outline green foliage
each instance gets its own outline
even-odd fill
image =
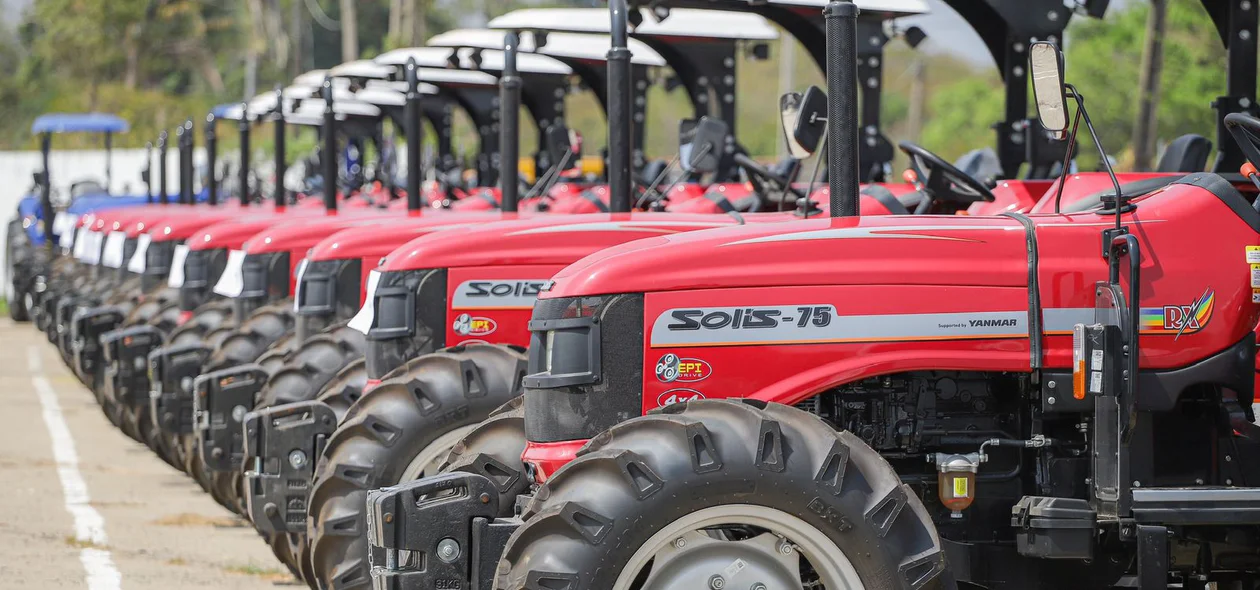
[[[133,132],[116,139],[119,146],[138,147],[184,118],[202,113],[217,103],[240,100],[245,88],[245,55],[252,50],[259,54],[256,88],[267,89],[312,66],[328,67],[341,61],[339,33],[302,19],[299,47],[289,42],[292,15],[305,15],[305,0],[198,2],[190,0],[35,0],[14,33],[0,22],[0,149],[33,149],[36,143],[29,136],[30,121],[41,112],[99,110],[116,112],[132,121]],[[1003,98],[999,76],[993,67],[978,67],[947,55],[912,50],[897,40],[888,45],[885,65],[882,125],[891,140],[914,139],[950,160],[973,148],[995,145],[992,125],[1002,117]],[[1067,34],[1067,79],[1083,91],[1105,146],[1114,154],[1125,154],[1132,136],[1147,3],[1127,2],[1101,22],[1076,17]],[[1185,133],[1213,134],[1212,100],[1224,93],[1224,49],[1198,0],[1169,0],[1157,135],[1166,140]],[[752,153],[766,158],[777,154],[781,141],[777,109],[781,81],[780,54],[785,44],[774,42],[769,60],[756,61],[742,54],[738,61],[738,140]],[[695,116],[683,90],[665,91],[666,72],[659,72],[649,93],[646,153],[666,159],[676,152],[678,120]],[[474,10],[488,18],[537,0],[427,2],[424,15],[430,35],[447,29]],[[592,93],[585,89],[568,96],[568,125],[584,134],[587,154],[596,154],[604,146],[607,122]],[[388,49],[389,1],[357,2],[360,46],[365,57]],[[924,63],[924,125],[916,139],[907,127],[915,60]],[[797,90],[822,83],[822,73],[796,42],[792,86]],[[456,149],[470,154],[477,149],[476,136],[463,114],[456,111]],[[314,144],[313,134],[295,132],[288,148],[293,158]],[[531,118],[523,117],[522,154],[532,154],[537,146]],[[93,147],[99,138],[67,136],[58,147]],[[319,4],[332,19],[340,19],[339,0],[308,0]],[[270,132],[258,130],[255,143],[260,150],[269,150]],[[1079,152],[1086,168],[1095,160],[1088,144]],[[261,5],[269,16],[261,25],[250,12]],[[221,134],[223,149],[231,149],[236,133]],[[541,4],[578,4],[577,0],[558,0]]]

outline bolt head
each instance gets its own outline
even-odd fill
[[[1056,398],[1052,396],[1051,396],[1047,398],[1047,400],[1048,404],[1053,405],[1056,403]]]
[[[446,563],[451,563],[458,559],[461,551],[458,542],[451,538],[445,538],[439,541],[437,548],[437,554],[439,559]]]
[[[300,469],[307,464],[307,457],[303,450],[293,450],[288,455],[288,461],[292,468],[296,469]]]
[[[723,577],[715,574],[709,580],[709,587],[713,590],[722,590],[725,586],[725,581]]]
[[[686,545],[686,540],[682,537],[678,537],[680,538],[675,539],[673,543],[674,548],[683,549]]]

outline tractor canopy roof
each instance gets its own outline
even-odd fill
[[[546,43],[539,48],[537,35],[526,35],[521,39],[520,50],[524,52],[535,53],[552,57],[562,61],[575,60],[591,62],[606,62],[612,38],[605,34],[582,34],[558,32],[546,35]],[[493,50],[503,48],[504,32],[484,29],[458,29],[436,35],[428,40],[429,47],[467,47]],[[647,66],[665,66],[666,62],[662,56],[641,41],[631,38],[628,43],[632,53],[632,63]]]
[[[127,121],[115,115],[103,113],[52,113],[38,116],[32,125],[32,134],[52,133],[56,134],[69,133],[123,133],[129,131],[129,125]]]

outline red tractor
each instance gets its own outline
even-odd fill
[[[603,250],[557,273],[534,308],[525,394],[464,437],[446,461],[448,473],[368,494],[368,513],[377,588],[867,588],[1256,587],[1260,577],[1260,492],[1252,466],[1260,457],[1260,433],[1251,410],[1259,305],[1246,253],[1260,243],[1260,212],[1223,176],[1199,172],[1141,194],[1116,189],[1087,210],[982,217],[858,217],[856,83],[851,60],[831,62],[827,113],[805,111],[798,120],[829,120],[831,219],[743,226],[645,240]],[[1061,82],[1062,59],[1055,46],[1040,42],[1029,49],[1038,106],[1045,128],[1068,136],[1068,96],[1092,132],[1079,92]],[[850,55],[854,41],[854,4],[834,1],[827,8],[829,56]],[[1224,119],[1249,161],[1260,162],[1260,120],[1236,113]]]

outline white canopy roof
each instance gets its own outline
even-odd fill
[[[930,11],[926,0],[853,0],[864,15],[876,14],[884,18],[891,18],[926,13]],[[827,5],[829,0],[760,0],[766,4],[794,7],[816,7],[819,11],[819,18],[822,18],[821,11]],[[747,0],[734,0],[741,4],[747,4]]]
[[[715,39],[770,40],[778,38],[777,30],[762,16],[746,12],[690,9],[673,9],[668,19],[658,22],[648,9],[642,7],[643,23],[632,31],[636,36],[666,36]],[[610,33],[611,27],[608,10],[599,8],[518,9],[491,20],[488,26],[493,29],[534,30],[579,33]]]
[[[322,100],[308,100],[302,102],[294,111],[285,115],[286,122],[299,125],[318,126],[323,124],[323,119],[325,104]],[[337,120],[341,121],[349,117],[364,117],[375,118],[381,116],[381,111],[377,106],[363,102],[351,100],[337,100],[334,96],[333,110]]]
[[[319,69],[306,72],[298,76],[293,80],[292,84],[296,86],[319,86],[327,76],[327,70]]]
[[[415,58],[419,66],[430,68],[439,68],[458,71],[454,68],[449,68],[449,59],[453,52],[458,51],[460,68],[473,73],[484,73],[484,71],[501,71],[503,67],[503,55],[501,50],[481,50],[482,64],[478,69],[471,59],[472,50],[460,50],[450,47],[420,47],[395,49],[380,55],[374,60],[379,64],[398,66],[404,65],[411,58]],[[568,75],[572,73],[568,66],[550,57],[529,53],[520,53],[517,58],[518,71],[525,73]]]
[[[521,36],[520,50],[565,59],[575,59],[593,61],[606,61],[607,54],[612,39],[607,35],[566,33],[560,32],[548,34],[546,45],[540,49],[536,47],[534,34],[527,32]],[[429,39],[428,45],[434,47],[476,47],[486,49],[502,49],[504,32],[484,29],[458,29],[437,35]],[[629,39],[633,63],[648,66],[663,66],[667,63],[658,53],[637,39]]]
[[[338,65],[328,70],[328,75],[336,77],[346,77],[376,79],[387,79],[393,72],[395,68],[370,60],[356,60]]]

